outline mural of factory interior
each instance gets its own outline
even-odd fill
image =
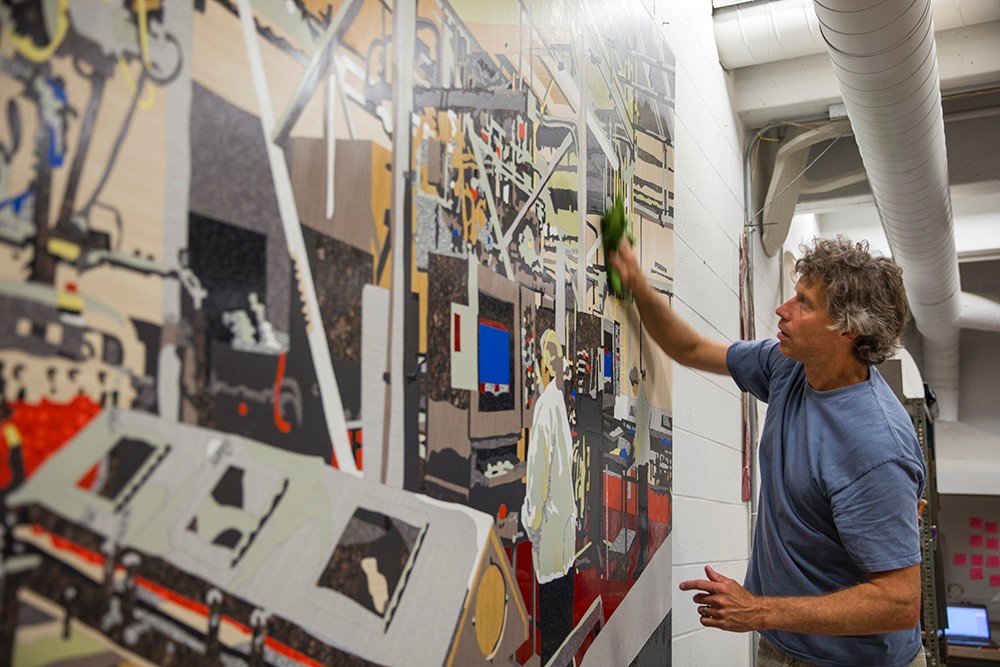
[[[570,665],[670,661],[669,592],[654,634],[629,635],[626,608],[643,574],[670,574],[672,431],[670,363],[643,332],[635,306],[609,293],[599,219],[619,195],[625,202],[642,266],[655,290],[672,295],[674,59],[647,6],[639,2],[520,0],[11,0],[0,5],[0,494],[0,665]]]

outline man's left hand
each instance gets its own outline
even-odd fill
[[[691,580],[682,582],[679,586],[681,590],[698,590],[702,591],[693,596],[693,600],[698,606],[701,624],[706,627],[711,627],[733,632],[744,632],[763,629],[761,621],[763,611],[760,599],[750,593],[736,581],[720,574],[711,567],[706,565],[705,570],[708,580]]]

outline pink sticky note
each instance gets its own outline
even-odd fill
[[[971,556],[971,565],[976,566],[983,566],[983,556],[980,554],[975,554]]]
[[[998,522],[985,522],[985,532],[992,534],[996,534],[1000,531],[998,531]]]
[[[1000,574],[991,574],[989,580],[989,585],[992,587],[1000,587]]]
[[[987,557],[987,567],[994,568],[1000,568],[1000,556],[994,556],[992,555]]]
[[[967,560],[966,554],[962,553],[956,553],[953,558],[953,562],[955,566],[963,566],[966,564]]]
[[[984,577],[984,573],[982,569],[974,567],[970,569],[970,579],[975,580],[982,580]]]
[[[980,517],[970,517],[970,530],[983,530],[983,519]]]
[[[970,535],[969,541],[970,547],[983,547],[983,535]]]
[[[1000,539],[996,538],[987,538],[986,543],[986,548],[990,550],[1000,550]]]

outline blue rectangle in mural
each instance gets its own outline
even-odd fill
[[[481,393],[506,393],[510,386],[510,335],[509,328],[499,323],[493,322],[484,318],[480,318],[479,325],[479,385]]]

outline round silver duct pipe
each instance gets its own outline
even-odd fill
[[[752,2],[716,9],[713,13],[714,28],[721,63],[727,70],[822,53],[826,48],[813,7],[813,0],[772,0],[768,2]],[[1000,0],[931,0],[936,30],[941,31],[1000,20]]]
[[[961,311],[960,284],[953,230],[944,129],[930,0],[813,0],[822,35],[827,45],[872,191],[894,258],[904,270],[904,280],[916,326],[925,339],[924,380],[937,391],[941,420],[957,421],[958,366],[958,330],[956,323]]]

